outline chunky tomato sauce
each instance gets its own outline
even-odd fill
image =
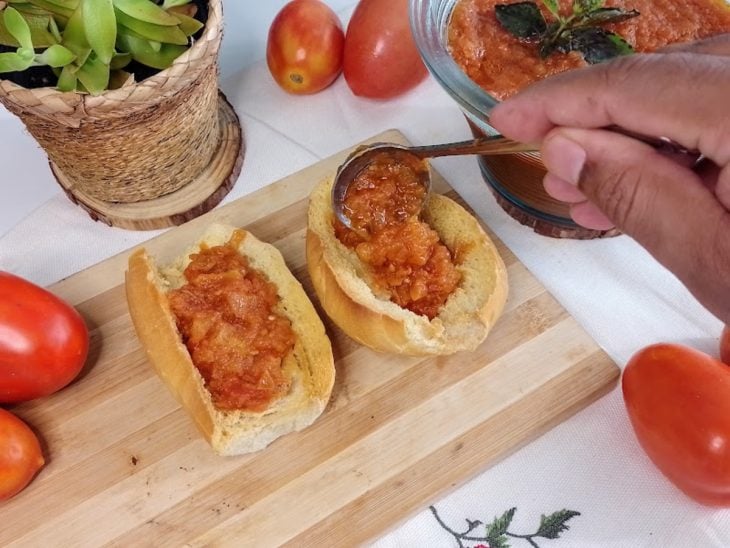
[[[194,363],[200,372],[217,408],[223,410],[263,411],[274,401],[288,392],[290,383],[282,371],[282,361],[294,346],[295,336],[289,320],[273,310],[279,301],[275,286],[249,265],[247,259],[239,254],[230,244],[202,249],[194,255],[184,274],[187,283],[169,293],[169,301],[180,331]]]
[[[414,166],[402,162],[397,158],[383,155],[358,174],[349,187],[344,201],[345,209],[353,226],[352,230],[344,226],[339,220],[335,220],[335,234],[342,243],[355,250],[361,261],[369,267],[376,285],[390,295],[391,300],[400,306],[431,319],[438,315],[440,309],[459,283],[461,278],[448,248],[441,242],[437,233],[418,217],[425,190],[419,181]]]
[[[453,58],[473,81],[498,99],[504,99],[530,83],[569,69],[585,66],[585,62],[579,53],[554,53],[541,60],[536,45],[520,41],[502,28],[495,16],[495,4],[512,3],[513,0],[459,0],[453,10],[448,30],[448,45]],[[640,12],[639,16],[623,22],[604,27],[620,35],[639,52],[650,52],[670,44],[696,40],[730,31],[730,7],[722,0],[608,0],[605,6],[634,9]],[[573,0],[559,0],[563,13],[568,13]],[[542,2],[537,1],[548,20],[552,20]]]

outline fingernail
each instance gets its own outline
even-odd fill
[[[586,160],[586,152],[578,143],[561,135],[556,135],[544,141],[541,151],[541,157],[548,171],[557,177],[577,186]]]

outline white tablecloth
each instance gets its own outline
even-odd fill
[[[460,546],[455,536],[445,528],[464,533],[470,521],[490,522],[514,507],[509,533],[533,534],[542,516],[564,509],[580,513],[566,522],[570,528],[556,540],[534,537],[532,545],[563,547],[730,547],[730,510],[704,508],[684,496],[656,470],[635,441],[619,388],[433,505],[442,523],[428,507],[374,543],[379,548],[402,546]],[[628,237],[589,241],[557,240],[536,235],[507,216],[489,196],[473,156],[435,161],[435,166],[492,229],[621,367],[635,351],[658,340],[685,343],[716,356],[721,323],[697,304],[681,284]],[[248,146],[241,176],[225,204],[388,128],[399,128],[415,145],[471,138],[461,112],[431,79],[399,99],[381,103],[354,98],[342,78],[320,95],[292,97],[275,87],[263,61],[222,81],[222,87],[241,118]],[[159,232],[133,232],[99,225],[59,194],[24,219],[0,239],[0,268],[47,285],[152,237]],[[32,177],[35,183],[54,185],[42,154],[16,122],[3,117],[4,184],[22,184],[23,178]],[[34,162],[30,165],[14,164],[10,149]],[[510,537],[512,547],[531,546],[529,539]],[[483,541],[461,540],[463,546],[488,545]],[[480,525],[470,535],[483,538],[485,527]]]

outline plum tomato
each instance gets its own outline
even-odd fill
[[[358,96],[374,99],[388,99],[399,95],[413,88],[427,77],[427,70],[423,62],[412,35],[409,19],[409,0],[360,0],[348,24],[345,39],[343,66],[344,77],[352,92]]]
[[[38,438],[26,423],[9,411],[0,408],[0,501],[6,500],[14,496],[25,488],[45,463]]]
[[[718,360],[700,351],[682,345],[662,343],[646,347],[632,356],[623,373],[622,390],[629,417],[639,443],[660,471],[688,496],[703,504],[714,506],[730,506],[730,368]]]
[[[268,67],[273,77],[280,87],[291,94],[311,94],[323,90],[334,82],[341,72],[344,42],[344,32],[340,20],[331,8],[319,0],[293,0],[285,5],[274,18],[268,33],[266,56]]]
[[[726,325],[723,330],[721,335],[720,342],[720,358],[725,364],[730,365],[730,326]]]
[[[89,346],[89,333],[83,318],[73,307],[49,291],[15,275],[0,271],[0,403],[16,403],[49,395],[69,384],[79,373],[87,358]]]

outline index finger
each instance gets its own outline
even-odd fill
[[[730,109],[727,105],[727,91],[730,87],[730,64],[725,56],[679,52],[671,53],[637,54],[581,69],[575,69],[536,83],[495,107],[488,122],[507,137],[524,142],[539,142],[553,127],[601,128],[612,124],[647,135],[668,137],[690,149],[698,149],[713,160],[724,163],[730,160],[724,133],[730,122]]]

